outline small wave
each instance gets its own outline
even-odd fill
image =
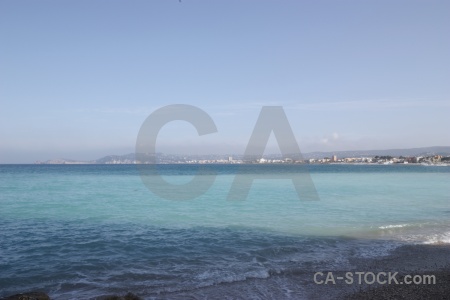
[[[244,274],[239,274],[208,270],[196,276],[196,279],[198,279],[202,282],[199,286],[203,287],[206,286],[218,284],[223,283],[228,283],[240,281],[244,281],[250,279],[256,278],[263,279],[270,277],[269,270],[263,269],[257,270],[249,271]]]
[[[370,247],[359,247],[357,252],[355,255],[356,257],[365,258],[370,258],[381,257],[386,256],[392,253],[392,251],[404,244],[403,243],[394,241],[385,241],[378,243],[372,245],[374,246]]]
[[[450,232],[445,232],[447,233],[440,234],[436,234],[432,235],[425,240],[424,243],[425,244],[432,244],[436,245],[441,244],[450,244]]]
[[[380,229],[388,229],[397,228],[401,228],[409,226],[409,224],[397,224],[393,225],[389,225],[377,227]]]

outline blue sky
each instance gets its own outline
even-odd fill
[[[176,1],[40,1],[2,0],[0,4],[0,163],[29,162],[54,158],[93,159],[106,155],[133,152],[137,134],[145,118],[156,109],[166,105],[180,103],[198,106],[213,117],[219,133],[200,137],[189,124],[177,120],[162,130],[158,139],[158,151],[174,153],[243,153],[262,105],[283,105],[302,152],[420,147],[450,144],[450,33],[450,2],[444,1]],[[273,138],[267,151],[277,151]]]

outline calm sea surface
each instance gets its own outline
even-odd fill
[[[0,297],[30,290],[43,290],[56,299],[87,299],[108,294],[132,292],[146,298],[199,298],[212,295],[211,289],[227,291],[227,285],[239,283],[240,297],[275,298],[274,289],[263,289],[263,281],[271,278],[277,282],[277,297],[304,298],[302,287],[308,283],[308,275],[295,288],[286,284],[291,273],[312,274],[316,271],[351,268],[352,258],[380,256],[405,243],[450,243],[450,167],[399,165],[314,165],[308,167],[321,201],[299,201],[291,180],[255,179],[246,201],[226,201],[235,174],[239,171],[252,178],[254,174],[288,174],[298,172],[296,165],[220,165],[210,166],[218,175],[209,191],[193,201],[172,201],[159,198],[146,188],[134,165],[0,165]],[[187,183],[196,174],[197,165],[162,165],[160,170],[166,181],[176,184]]]

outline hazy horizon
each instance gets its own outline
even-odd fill
[[[399,149],[446,145],[450,139],[450,84],[450,41],[448,37],[450,3],[446,1],[308,2],[290,1],[278,2],[244,1],[209,2],[187,1],[132,2],[116,1],[101,2],[59,1],[34,2],[0,1],[0,66],[0,163],[29,163],[57,158],[92,160],[107,155],[119,155],[133,152],[139,128],[150,113],[163,106],[180,103],[194,105],[209,113],[219,132],[199,137],[191,125],[180,121],[172,122],[162,129],[158,138],[157,151],[167,153],[243,153],[262,107],[273,105],[283,106],[302,152]],[[277,146],[272,135],[266,153],[277,153]]]
[[[31,161],[27,160],[26,161],[18,162],[0,163],[1,164],[32,164],[38,162],[44,162],[54,160],[60,160],[83,161],[88,162],[104,158],[110,156],[123,156],[135,153],[133,150],[128,152],[116,153],[108,152],[100,155],[96,157],[80,159],[75,157],[52,157],[40,160]],[[361,152],[380,151],[380,154],[381,155],[386,155],[381,153],[381,152],[392,151],[403,151],[401,150],[409,151],[415,149],[440,148],[450,148],[450,146],[432,146],[428,147],[399,148],[393,149],[358,149],[340,150],[336,151],[332,150],[326,151],[320,151],[302,152],[302,154],[307,156],[311,154],[321,153],[328,154],[338,154],[342,152]],[[224,155],[234,155],[241,156],[245,154],[242,152],[228,152],[204,153],[172,152],[165,152],[159,151],[156,153],[160,153],[165,155],[196,156],[196,155],[201,156],[215,155],[219,156]],[[280,151],[274,147],[268,147],[264,154],[265,156],[281,155]],[[390,153],[389,155],[398,156],[394,153]],[[405,155],[409,154],[402,154]]]

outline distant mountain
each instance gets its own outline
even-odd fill
[[[431,156],[435,155],[450,156],[450,147],[446,146],[437,146],[433,147],[429,147],[404,149],[372,150],[338,151],[330,152],[317,152],[303,153],[303,158],[305,159],[331,157],[335,155],[339,158],[344,158],[353,157],[358,158],[363,157],[386,156],[392,156],[396,157],[403,156],[407,157],[412,156]],[[123,155],[109,155],[93,161],[78,161],[66,159],[59,159],[49,160],[45,162],[37,162],[35,163],[50,164],[132,164],[135,162],[136,158],[135,152]],[[225,155],[216,155],[212,154],[206,155],[177,155],[157,153],[155,158],[157,163],[186,162],[193,160],[215,160],[222,159],[227,160],[230,156],[234,159],[242,159],[243,155],[233,155],[229,154]],[[266,155],[270,158],[279,158],[281,155]],[[150,161],[150,156],[146,160]]]
[[[93,163],[100,164],[114,163],[114,161],[130,161],[130,163],[133,163],[135,159],[135,153],[128,153],[130,154],[120,155],[112,155],[106,156],[102,158],[95,160],[95,162]]]
[[[45,162],[40,161],[36,161],[35,164],[95,164],[95,161],[78,161],[70,159],[66,159],[58,158],[59,159],[55,159],[44,161]]]

